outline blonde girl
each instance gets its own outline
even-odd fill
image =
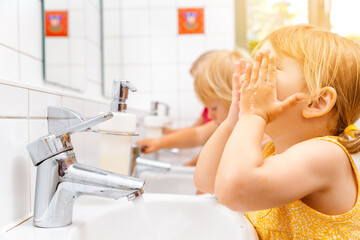
[[[351,156],[360,150],[360,133],[353,124],[360,116],[360,46],[353,41],[316,27],[307,25],[298,25],[279,29],[269,35],[259,44],[253,65],[247,64],[246,69],[239,72],[240,77],[237,86],[241,95],[234,95],[232,105],[237,106],[232,114],[239,117],[235,120],[229,117],[222,123],[200,153],[199,161],[195,174],[195,184],[200,190],[208,192],[214,191],[221,203],[236,211],[248,212],[247,216],[257,230],[260,239],[360,239],[359,173]],[[206,181],[202,177],[209,170],[203,166],[205,162],[215,170],[215,177]],[[272,141],[262,152],[261,141],[264,132],[270,136]],[[215,146],[224,146],[220,158],[214,158]],[[235,128],[231,124],[235,121]]]

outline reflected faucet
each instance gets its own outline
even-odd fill
[[[70,135],[77,132],[92,131],[91,127],[109,119],[114,115],[110,112],[104,113],[88,120],[84,120],[81,115],[68,109],[62,108],[48,107],[49,135],[43,137],[31,143],[27,147],[28,151],[33,163],[37,168],[34,214],[33,222],[35,226],[47,228],[62,227],[71,224],[72,220],[73,206],[74,202],[79,196],[86,195],[91,195],[109,198],[118,199],[126,196],[129,200],[133,200],[137,197],[142,195],[145,182],[139,179],[107,171],[84,165],[78,163],[71,142]]]

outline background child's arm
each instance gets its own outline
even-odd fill
[[[207,142],[203,148],[199,156],[194,176],[194,182],[197,188],[204,192],[209,193],[214,193],[215,179],[220,160],[226,143],[237,121],[238,117],[239,110],[238,106],[239,98],[239,92],[241,85],[240,81],[240,77],[245,70],[246,63],[244,59],[240,59],[239,63],[234,63],[234,73],[233,80],[232,103],[227,117],[220,125],[215,132]]]
[[[201,126],[182,129],[159,138],[147,138],[136,142],[137,145],[142,146],[142,153],[149,153],[155,152],[161,149],[180,148],[190,148],[200,146],[205,144],[206,142],[214,132],[218,125],[212,121]]]

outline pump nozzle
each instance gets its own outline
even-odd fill
[[[129,89],[133,92],[137,91],[136,87],[131,83],[129,81],[121,80],[114,80],[112,92],[112,96],[113,100],[111,104],[110,110],[114,112],[121,112],[126,110],[127,106],[126,101],[128,97],[128,93]]]

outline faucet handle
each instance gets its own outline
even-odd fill
[[[67,134],[71,134],[76,132],[89,131],[91,127],[109,119],[113,117],[113,113],[111,112],[105,112],[107,113],[103,113],[96,116],[87,120],[81,122],[73,126],[71,126],[60,131],[54,134],[58,137]]]
[[[74,149],[72,147],[70,135],[76,132],[87,131],[93,126],[111,118],[113,116],[112,112],[107,112],[85,121],[79,123],[61,130],[56,133],[45,136],[27,145],[27,149],[32,160],[34,165],[37,166],[47,159],[60,153]]]

